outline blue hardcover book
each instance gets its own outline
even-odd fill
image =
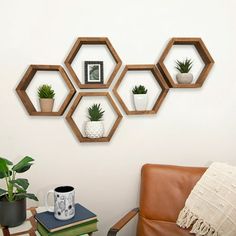
[[[97,219],[97,216],[86,208],[81,205],[77,203],[76,205],[75,203],[75,216],[72,218],[71,219],[62,221],[63,220],[58,220],[54,217],[54,213],[52,212],[47,212],[49,211],[38,213],[35,215],[35,219],[42,225],[50,232],[54,232],[60,230],[73,226],[78,225],[83,223],[83,224],[87,222],[88,223]]]

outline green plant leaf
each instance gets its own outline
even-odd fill
[[[140,85],[139,86],[135,86],[132,91],[133,94],[146,94],[148,90],[144,87],[146,86]]]
[[[19,187],[24,189],[25,190],[28,188],[29,184],[28,180],[27,179],[19,178],[18,179],[9,181],[11,183],[18,189]]]
[[[26,165],[24,166],[21,168],[20,168],[15,172],[20,173],[26,172],[29,168],[30,170],[30,168],[32,165],[32,163],[26,163],[28,164],[24,164]]]
[[[0,179],[2,179],[6,176],[5,175],[4,173],[0,171]]]
[[[7,159],[2,157],[0,157],[0,162],[1,160],[5,161],[7,165],[13,165],[13,163]]]
[[[175,68],[181,73],[188,73],[191,69],[193,65],[193,61],[190,59],[186,58],[185,60],[181,61],[177,60],[175,61],[176,65]]]
[[[7,165],[7,161],[5,159],[1,158],[0,161],[0,178],[4,178],[4,177],[8,176],[8,172],[9,170]]]
[[[27,191],[21,188],[17,188],[17,194],[20,193],[27,193]]]
[[[16,194],[15,195],[15,199],[18,200],[22,199],[27,198],[37,201],[38,201],[38,199],[34,194],[28,193],[18,193]]]
[[[53,90],[51,85],[45,84],[44,84],[38,88],[38,94],[39,98],[48,98],[53,99],[55,95],[55,94],[54,90]]]
[[[0,172],[0,179],[11,176],[12,175],[12,171],[10,170],[6,171],[8,172],[4,172],[7,174],[5,174],[2,172]]]
[[[22,173],[26,171],[31,167],[32,163],[29,163],[35,160],[30,157],[28,156],[25,157],[19,162],[15,165],[13,166],[12,170],[17,172],[18,173]]]
[[[0,196],[5,195],[3,194],[7,193],[7,191],[3,189],[0,188]]]
[[[88,108],[88,112],[89,116],[87,117],[91,120],[89,121],[98,121],[102,120],[102,118],[104,114],[105,111],[102,111],[102,107],[101,109],[100,104],[93,104],[92,106]]]

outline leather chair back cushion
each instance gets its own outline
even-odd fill
[[[141,176],[140,203],[140,209],[138,225],[138,232],[145,236],[158,235],[162,236],[169,235],[190,235],[187,231],[180,229],[175,223],[180,211],[184,206],[186,200],[195,184],[206,170],[206,168],[194,167],[186,167],[166,165],[147,164],[142,167]],[[159,232],[159,234],[151,233],[152,229],[155,232]],[[165,235],[165,228],[168,229]],[[176,232],[176,234],[170,233],[172,232]],[[145,234],[146,231],[150,233]]]

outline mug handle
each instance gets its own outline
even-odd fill
[[[45,204],[46,210],[50,212],[54,212],[54,207],[52,206],[48,206],[48,200],[49,194],[55,193],[54,192],[54,190],[49,190],[46,195],[45,198]]]

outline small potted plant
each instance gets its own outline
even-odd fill
[[[0,179],[5,179],[6,189],[0,188],[0,225],[4,226],[13,227],[17,226],[21,224],[25,221],[26,217],[26,198],[32,199],[38,201],[37,197],[31,193],[27,193],[27,189],[29,185],[28,180],[23,178],[16,178],[16,174],[25,172],[30,168],[34,160],[30,157],[26,156],[20,161],[15,165],[10,161],[4,158],[0,157]]]
[[[105,111],[103,111],[99,104],[93,104],[92,106],[88,108],[88,112],[89,116],[88,117],[90,121],[87,121],[85,127],[85,133],[88,138],[98,138],[103,137],[104,131],[104,125],[102,121],[103,116]]]
[[[180,72],[176,74],[176,79],[179,84],[191,84],[193,80],[193,76],[190,72],[191,69],[193,65],[193,61],[190,59],[186,58],[185,60],[181,62],[182,61],[176,60],[176,66],[175,68]]]
[[[134,105],[136,110],[139,111],[145,111],[147,107],[148,101],[148,97],[147,92],[148,90],[144,87],[146,86],[140,85],[139,86],[135,86],[132,91],[134,99]]]
[[[40,104],[41,112],[52,112],[53,108],[54,102],[55,93],[51,85],[44,84],[38,88],[38,95]]]

